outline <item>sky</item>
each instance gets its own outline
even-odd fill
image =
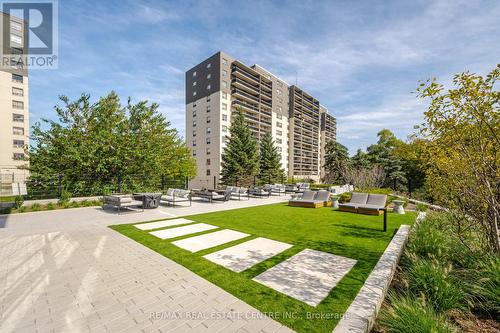
[[[297,82],[300,87],[314,96],[337,118],[337,140],[348,147],[351,154],[375,142],[377,132],[386,127],[403,140],[414,131],[414,126],[422,121],[428,101],[419,100],[414,93],[419,81],[432,77],[449,86],[454,74],[467,70],[484,75],[500,61],[500,1],[458,0],[364,1],[220,1],[59,0],[59,66],[57,70],[31,70],[30,75],[30,110],[32,123],[42,118],[55,118],[54,106],[59,103],[58,96],[65,95],[73,100],[86,92],[95,99],[115,90],[125,103],[129,95],[133,101],[146,100],[159,103],[161,111],[183,137],[184,133],[185,104],[184,77],[185,71],[220,50],[250,65],[257,63],[291,84]]]

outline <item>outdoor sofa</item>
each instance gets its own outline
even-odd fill
[[[270,197],[271,193],[270,191],[266,191],[264,188],[260,187],[253,187],[255,188],[251,188],[248,190],[249,196],[261,198]]]
[[[231,186],[227,186],[226,189],[231,191],[231,194],[230,199],[235,199],[240,200],[243,198],[249,199],[249,193],[247,188],[243,187]]]
[[[122,209],[123,208],[131,208],[129,207],[141,208],[144,212],[144,202],[139,200],[135,200],[133,196],[129,194],[122,194],[114,194],[103,196],[103,202],[102,206],[103,210],[106,206],[111,206],[116,208],[118,211],[119,215]]]
[[[166,202],[167,205],[172,205],[173,207],[177,204],[183,202],[189,202],[189,207],[192,204],[191,191],[182,189],[169,188],[166,193],[166,194],[161,196],[161,200],[162,202]]]
[[[286,193],[286,186],[282,184],[265,184],[263,188],[265,191],[270,192],[271,195],[279,195],[279,196]]]
[[[222,202],[230,200],[232,191],[228,189],[227,188],[224,192],[220,193],[214,190],[199,190],[193,191],[192,195],[190,196],[195,197],[196,197],[207,200],[211,203],[215,201],[222,201]]]
[[[319,208],[328,206],[331,204],[329,199],[330,195],[329,191],[324,190],[314,191],[310,191],[308,190],[303,193],[301,197],[293,199],[289,201],[289,206],[301,207],[312,208]]]
[[[385,212],[385,208],[387,200],[387,196],[382,194],[372,194],[356,192],[353,192],[351,200],[347,203],[343,203],[339,204],[339,210],[342,211],[357,213],[372,215],[380,215]]]

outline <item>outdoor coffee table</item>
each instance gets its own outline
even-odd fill
[[[134,193],[133,195],[135,200],[141,200],[143,203],[143,208],[146,209],[151,209],[158,208],[162,194],[163,193]]]
[[[338,209],[339,207],[339,197],[335,196],[333,196],[332,199],[332,208],[334,209]]]

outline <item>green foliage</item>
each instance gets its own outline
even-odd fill
[[[23,206],[24,202],[24,200],[23,196],[19,195],[15,197],[14,202],[14,206],[17,210],[18,209],[22,206]]]
[[[474,300],[474,305],[478,310],[486,312],[498,318],[500,315],[500,258],[497,256],[494,257],[484,256],[477,261],[477,269],[471,270],[467,285],[469,293]]]
[[[420,212],[426,212],[428,210],[429,206],[425,204],[419,203],[417,204],[416,205],[416,210]]]
[[[0,209],[0,214],[11,214],[12,210],[12,207],[5,207]]]
[[[55,209],[55,205],[54,204],[50,202],[50,204],[49,202],[46,206],[46,210],[53,210]]]
[[[41,209],[41,205],[38,203],[33,203],[35,204],[31,205],[30,210],[34,212],[42,210]]]
[[[344,184],[347,182],[346,177],[346,171],[349,166],[349,156],[348,149],[341,144],[332,140],[326,143],[325,150],[325,162],[324,166],[326,173],[324,181],[333,183]]]
[[[498,192],[500,185],[499,169],[500,163],[500,93],[497,82],[500,78],[500,63],[485,77],[467,72],[456,75],[453,80],[454,87],[450,89],[432,80],[422,83],[417,90],[419,97],[431,100],[429,107],[424,114],[425,118],[421,128],[421,135],[430,139],[426,149],[428,157],[427,186],[438,203],[456,212],[457,218],[455,222],[463,225],[453,230],[460,232],[476,227],[483,236],[475,240],[487,250],[500,255],[500,242],[498,234],[500,227],[500,204]]]
[[[257,143],[246,123],[245,118],[241,111],[238,110],[232,113],[232,123],[230,129],[230,136],[226,146],[222,154],[221,170],[221,182],[227,185],[235,185],[237,180],[238,185],[247,186],[251,186],[254,180],[254,176],[258,174],[259,170],[259,155],[257,147]]]
[[[459,281],[452,275],[452,265],[444,266],[436,261],[425,259],[416,259],[404,274],[404,278],[407,282],[408,287],[415,297],[421,297],[438,313],[444,313],[453,310],[464,310],[467,308],[466,295]]]
[[[133,105],[129,99],[126,105],[122,105],[118,96],[113,92],[99,99],[96,103],[92,103],[89,95],[83,95],[75,101],[71,101],[65,96],[59,97],[64,105],[56,107],[57,121],[46,119],[34,125],[32,133],[33,144],[30,152],[31,186],[37,186],[37,190],[47,192],[58,179],[53,177],[62,175],[62,183],[75,194],[101,194],[110,183],[120,178],[123,183],[136,188],[141,187],[146,188],[159,183],[162,174],[168,177],[193,177],[196,173],[195,164],[190,152],[176,131],[159,111],[156,103],[148,104],[145,100]]]
[[[20,206],[22,207],[17,208],[17,212],[19,213],[23,213],[27,211],[27,208],[24,206]]]
[[[380,315],[380,321],[382,325],[388,332],[393,333],[451,333],[457,331],[446,322],[444,318],[435,313],[432,307],[411,297],[400,295],[392,294],[389,296],[390,302],[390,306],[383,309]]]
[[[80,207],[80,203],[77,201],[71,201],[69,205],[71,208],[76,208]]]
[[[277,148],[274,144],[274,142],[270,133],[266,133],[261,139],[260,144],[260,170],[259,177],[263,183],[276,183],[281,182],[284,177],[284,171],[281,167],[281,156]]]
[[[365,169],[370,167],[371,165],[370,159],[366,153],[360,149],[358,149],[355,155],[350,159],[351,166],[357,169]]]
[[[66,190],[63,190],[61,193],[60,197],[59,198],[58,203],[61,207],[62,206],[66,204],[69,203],[70,200],[72,195],[71,194],[71,193]]]

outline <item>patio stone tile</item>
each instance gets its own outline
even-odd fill
[[[316,306],[328,295],[330,291],[352,268],[355,264],[356,260],[339,256],[332,254],[309,249],[306,249],[253,278],[253,280],[312,306]]]
[[[159,238],[163,240],[166,239],[174,238],[190,234],[209,230],[218,228],[219,227],[203,223],[198,223],[196,224],[174,228],[149,232],[150,234]]]
[[[213,262],[223,266],[235,272],[241,272],[251,267],[292,247],[292,245],[274,240],[259,237],[255,239],[206,255],[203,257]]]
[[[213,247],[233,241],[247,237],[249,234],[244,233],[232,230],[225,229],[225,230],[216,231],[211,233],[192,237],[185,239],[174,241],[172,244],[191,252],[196,252]]]
[[[175,219],[160,221],[147,223],[135,224],[133,226],[141,230],[149,230],[167,227],[185,224],[196,222],[191,220],[183,218],[177,218],[179,219]]]

